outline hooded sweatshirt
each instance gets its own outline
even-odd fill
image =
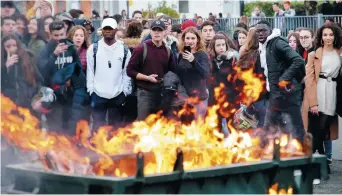
[[[277,37],[281,36],[281,32],[280,29],[273,29],[272,34],[266,38],[268,39],[263,44],[259,43],[260,58],[261,66],[264,70],[264,74],[266,78],[266,87],[267,91],[270,91],[270,88],[268,78],[268,71],[266,57],[266,47],[268,42],[273,39]]]
[[[65,67],[69,66],[70,64],[77,63],[77,67],[78,65],[81,71],[82,65],[79,58],[78,52],[72,41],[68,40],[67,40],[66,44],[70,47],[67,50],[58,56],[54,55],[54,51],[58,43],[54,40],[50,40],[45,47],[41,50],[39,60],[38,67],[41,73],[44,78],[45,85],[49,87],[52,87],[52,80],[51,80],[53,76],[57,71],[62,69]],[[85,75],[81,75],[84,76],[84,83],[85,81]],[[83,73],[84,74],[82,70],[81,73]]]

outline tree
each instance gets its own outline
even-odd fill
[[[152,4],[149,2],[148,6],[148,10],[144,11],[143,12],[144,17],[147,18],[154,18],[157,13],[162,13],[167,15],[172,18],[179,18],[180,16],[178,12],[175,9],[176,6],[174,5],[168,6],[166,0],[159,2],[157,7],[153,8]]]

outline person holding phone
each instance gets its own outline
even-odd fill
[[[200,117],[204,118],[207,110],[209,93],[207,87],[207,80],[209,76],[210,70],[209,60],[208,56],[205,51],[205,47],[200,36],[195,27],[188,27],[183,31],[180,42],[180,47],[179,49],[181,53],[178,60],[179,63],[177,67],[176,72],[184,86],[188,95],[192,99],[196,100],[189,102],[196,108],[195,119],[197,119]]]
[[[136,80],[137,91],[138,111],[138,120],[144,120],[147,116],[160,110],[162,86],[162,79],[168,71],[174,71],[175,67],[175,61],[173,57],[172,52],[166,45],[163,41],[165,34],[166,27],[163,21],[155,20],[151,25],[151,33],[152,39],[144,42],[140,45],[134,49],[132,56],[127,67],[127,75],[132,78]]]
[[[57,131],[71,135],[75,134],[76,123],[80,120],[90,120],[86,118],[85,106],[89,100],[89,96],[86,92],[86,79],[85,74],[82,70],[82,65],[80,61],[77,49],[71,40],[67,39],[66,38],[65,26],[63,21],[54,21],[49,26],[51,34],[51,39],[41,51],[40,54],[38,66],[41,73],[44,78],[45,86],[52,88],[57,97],[57,101],[53,107],[52,112],[47,115],[49,125],[51,129]]]

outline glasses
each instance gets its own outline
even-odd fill
[[[311,37],[307,36],[303,36],[305,37],[300,37],[300,40],[307,40]]]

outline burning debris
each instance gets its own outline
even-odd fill
[[[2,95],[1,103],[2,107],[1,111],[2,117],[1,125],[2,129],[1,135],[12,145],[25,151],[35,151],[39,159],[47,170],[58,171],[73,174],[125,177],[135,175],[137,170],[136,159],[136,154],[140,152],[144,153],[144,174],[155,174],[172,172],[176,163],[178,149],[182,149],[183,157],[183,169],[188,170],[206,168],[214,166],[227,165],[234,163],[254,162],[267,158],[272,158],[273,150],[273,141],[263,149],[260,136],[255,136],[255,131],[238,131],[232,126],[233,121],[229,121],[230,136],[225,139],[218,126],[218,113],[226,117],[232,116],[236,111],[234,105],[244,104],[248,105],[257,100],[262,90],[263,81],[254,75],[252,70],[243,71],[236,69],[240,76],[227,78],[235,80],[240,79],[244,81],[244,85],[234,86],[241,92],[238,97],[239,102],[227,102],[227,94],[223,93],[225,85],[220,85],[215,91],[215,96],[218,103],[207,110],[207,116],[187,124],[171,119],[166,118],[159,114],[150,115],[146,120],[135,122],[130,126],[113,131],[113,127],[102,127],[96,132],[92,133],[87,122],[81,121],[77,124],[76,136],[70,137],[51,132],[42,131],[39,127],[39,122],[28,110],[17,106],[8,98]],[[302,146],[298,141],[290,139],[283,134],[280,138],[280,147],[281,157],[298,156],[304,155]],[[191,114],[192,110],[188,110],[186,105],[177,115]]]

